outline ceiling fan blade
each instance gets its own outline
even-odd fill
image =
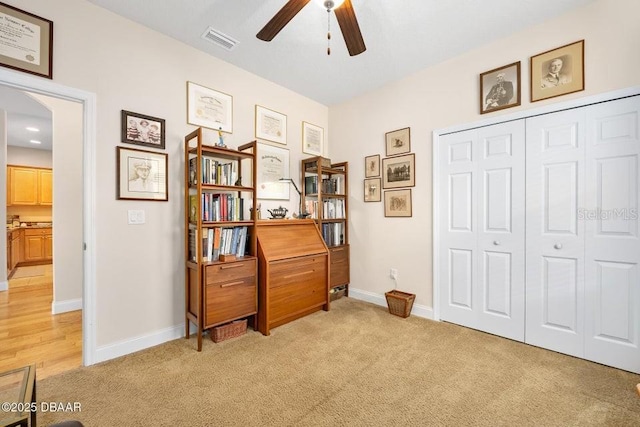
[[[354,56],[364,52],[366,48],[355,14],[351,1],[352,0],[345,0],[343,4],[334,10],[336,17],[341,29],[350,56]]]
[[[271,41],[286,25],[310,0],[289,0],[267,24],[258,32],[257,37],[258,38],[264,41]]]

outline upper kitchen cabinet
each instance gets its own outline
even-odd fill
[[[47,168],[38,168],[9,165],[7,167],[7,206],[28,205],[35,205],[52,206],[52,170]]]

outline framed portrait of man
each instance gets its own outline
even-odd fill
[[[531,88],[531,102],[538,101],[584,90],[585,86],[584,69],[584,39],[576,42],[547,51],[531,57],[530,64]]]
[[[490,70],[480,74],[480,113],[483,114],[521,105],[521,84],[520,71],[521,62],[519,61],[514,63]]]

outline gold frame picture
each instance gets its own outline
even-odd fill
[[[531,102],[534,102],[559,96],[584,90],[585,86],[584,65],[584,40],[580,40],[539,54],[530,58],[531,94]]]
[[[387,189],[403,187],[411,187],[415,186],[415,154],[408,154],[408,155],[385,158],[382,161],[382,169],[383,189]]]
[[[380,176],[380,155],[373,155],[365,157],[365,178],[377,177]]]
[[[483,114],[505,109],[521,105],[521,62],[519,61],[480,74],[480,113]]]
[[[411,189],[400,189],[398,190],[393,190],[385,191],[384,196],[384,205],[385,217],[412,217],[412,202]]]
[[[302,123],[302,151],[304,153],[316,156],[323,156],[324,138],[324,128],[304,121]]]
[[[381,202],[381,178],[377,177],[379,178],[374,178],[364,179],[364,202]]]
[[[385,133],[385,145],[386,149],[385,153],[387,157],[400,155],[411,152],[410,137],[410,127],[404,128]]]
[[[232,96],[189,81],[187,83],[187,123],[227,133],[233,133],[233,98]]]
[[[286,115],[259,105],[255,105],[255,137],[258,139],[269,141],[287,146],[287,117]]]

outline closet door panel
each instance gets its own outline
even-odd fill
[[[520,341],[524,341],[524,256],[525,202],[524,171],[525,134],[524,119],[478,129],[478,142],[481,155],[478,160],[478,173],[481,178],[478,190],[478,270],[479,292],[477,292],[479,312],[479,323],[484,331]]]
[[[517,121],[449,135],[441,137],[440,180],[444,188],[440,200],[440,284],[441,319],[521,341],[524,337],[524,121]]]
[[[577,109],[527,119],[526,170],[527,208],[526,242],[526,323],[525,342],[571,355],[582,357],[584,352],[584,228],[577,216],[578,208],[584,204],[585,134],[585,111]]]
[[[637,271],[640,260],[640,240],[638,236],[638,197],[640,186],[639,160],[640,152],[640,97],[634,97],[587,107],[587,115],[589,126],[587,137],[587,202],[580,216],[586,227],[586,276],[585,280],[587,317],[586,328],[585,357],[601,363],[640,373],[640,278]]]
[[[477,180],[476,165],[477,147],[475,131],[469,131],[442,136],[439,164],[440,168],[439,176],[442,187],[440,205],[440,240],[439,244],[440,262],[439,268],[440,276],[440,303],[442,320],[448,321],[468,327],[476,327],[476,307],[474,300],[477,272],[476,252],[477,248],[477,219],[476,208]]]

